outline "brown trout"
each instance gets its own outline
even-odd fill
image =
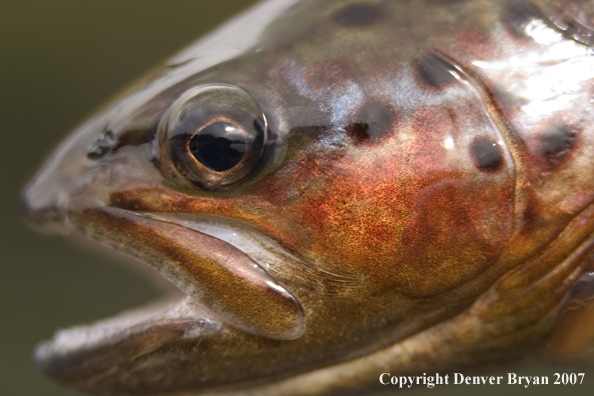
[[[467,369],[534,356],[593,361],[594,329],[585,308],[567,314],[569,307],[587,304],[594,293],[594,109],[594,2],[585,0],[280,0],[263,2],[185,50],[78,128],[56,151],[23,195],[28,219],[43,229],[80,236],[152,266],[177,289],[178,300],[138,309],[91,325],[62,330],[37,348],[35,358],[44,372],[66,387],[97,395],[318,395],[360,391],[379,386],[381,374],[410,375]]]

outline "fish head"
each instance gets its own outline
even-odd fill
[[[425,12],[412,1],[390,6],[330,3],[319,11],[332,25],[302,18],[320,7],[310,2],[281,1],[260,6],[177,56],[82,125],[59,147],[24,194],[27,217],[44,228],[79,235],[152,266],[185,295],[174,303],[139,309],[90,325],[64,330],[38,348],[36,358],[43,370],[63,384],[93,394],[181,394],[255,387],[352,360],[399,343],[468,311],[503,314],[476,303],[489,291],[506,272],[532,255],[540,234],[535,231],[512,245],[518,234],[518,147],[485,83],[442,49],[455,40],[444,35],[451,25],[438,11],[431,41],[408,20]],[[407,41],[388,50],[378,35]],[[476,28],[463,26],[465,13],[460,14],[461,31],[476,41]],[[493,23],[490,12],[483,12],[485,29]],[[356,372],[364,372],[364,363],[357,363]]]

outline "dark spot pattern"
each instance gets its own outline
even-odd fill
[[[503,163],[503,157],[501,148],[491,137],[476,137],[473,141],[470,147],[470,154],[475,165],[478,169],[484,172],[494,172],[500,169]]]
[[[573,149],[578,132],[574,129],[566,125],[553,125],[544,131],[540,137],[540,154],[545,157],[545,158],[550,165],[556,165],[564,159]]]
[[[345,129],[346,134],[353,140],[355,144],[359,144],[369,140],[369,125],[364,123],[353,123],[346,126]]]
[[[349,5],[339,10],[332,16],[332,20],[336,23],[345,26],[350,26],[354,27],[359,26],[368,26],[380,20],[383,15],[383,9],[376,5],[360,3],[362,4],[355,4]]]
[[[507,7],[504,8],[503,22],[504,20],[507,27],[512,34],[520,38],[533,40],[531,39],[533,38],[526,34],[526,28],[528,24],[534,20],[541,20],[548,21],[544,14],[537,8],[527,0],[510,0]]]
[[[497,84],[492,88],[491,93],[494,99],[502,106],[508,108],[515,109],[527,103],[526,99],[511,91],[501,85]]]
[[[393,110],[389,107],[378,102],[372,101],[364,105],[357,114],[357,122],[350,124],[345,127],[345,131],[350,138],[357,144],[365,142],[374,142],[391,133],[395,129],[394,125],[396,118]]]
[[[417,65],[419,75],[424,83],[436,88],[441,88],[455,81],[455,76],[451,73],[456,69],[454,65],[440,55],[432,53],[424,56],[420,59]]]

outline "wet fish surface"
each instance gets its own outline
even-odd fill
[[[594,294],[594,2],[585,0],[270,0],[257,5],[189,47],[75,130],[52,156],[23,193],[26,218],[41,229],[84,238],[149,265],[171,283],[175,299],[132,310],[94,324],[61,330],[35,350],[36,362],[45,373],[67,387],[98,395],[321,395],[356,393],[380,386],[380,374],[412,375],[490,366],[528,358],[594,363],[591,299]]]

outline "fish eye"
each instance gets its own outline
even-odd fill
[[[158,137],[155,152],[164,173],[179,184],[197,187],[212,191],[231,188],[247,179],[254,173],[261,159],[266,142],[266,118],[255,100],[244,90],[238,87],[224,84],[211,84],[191,88],[180,96],[165,113],[158,127]]]

